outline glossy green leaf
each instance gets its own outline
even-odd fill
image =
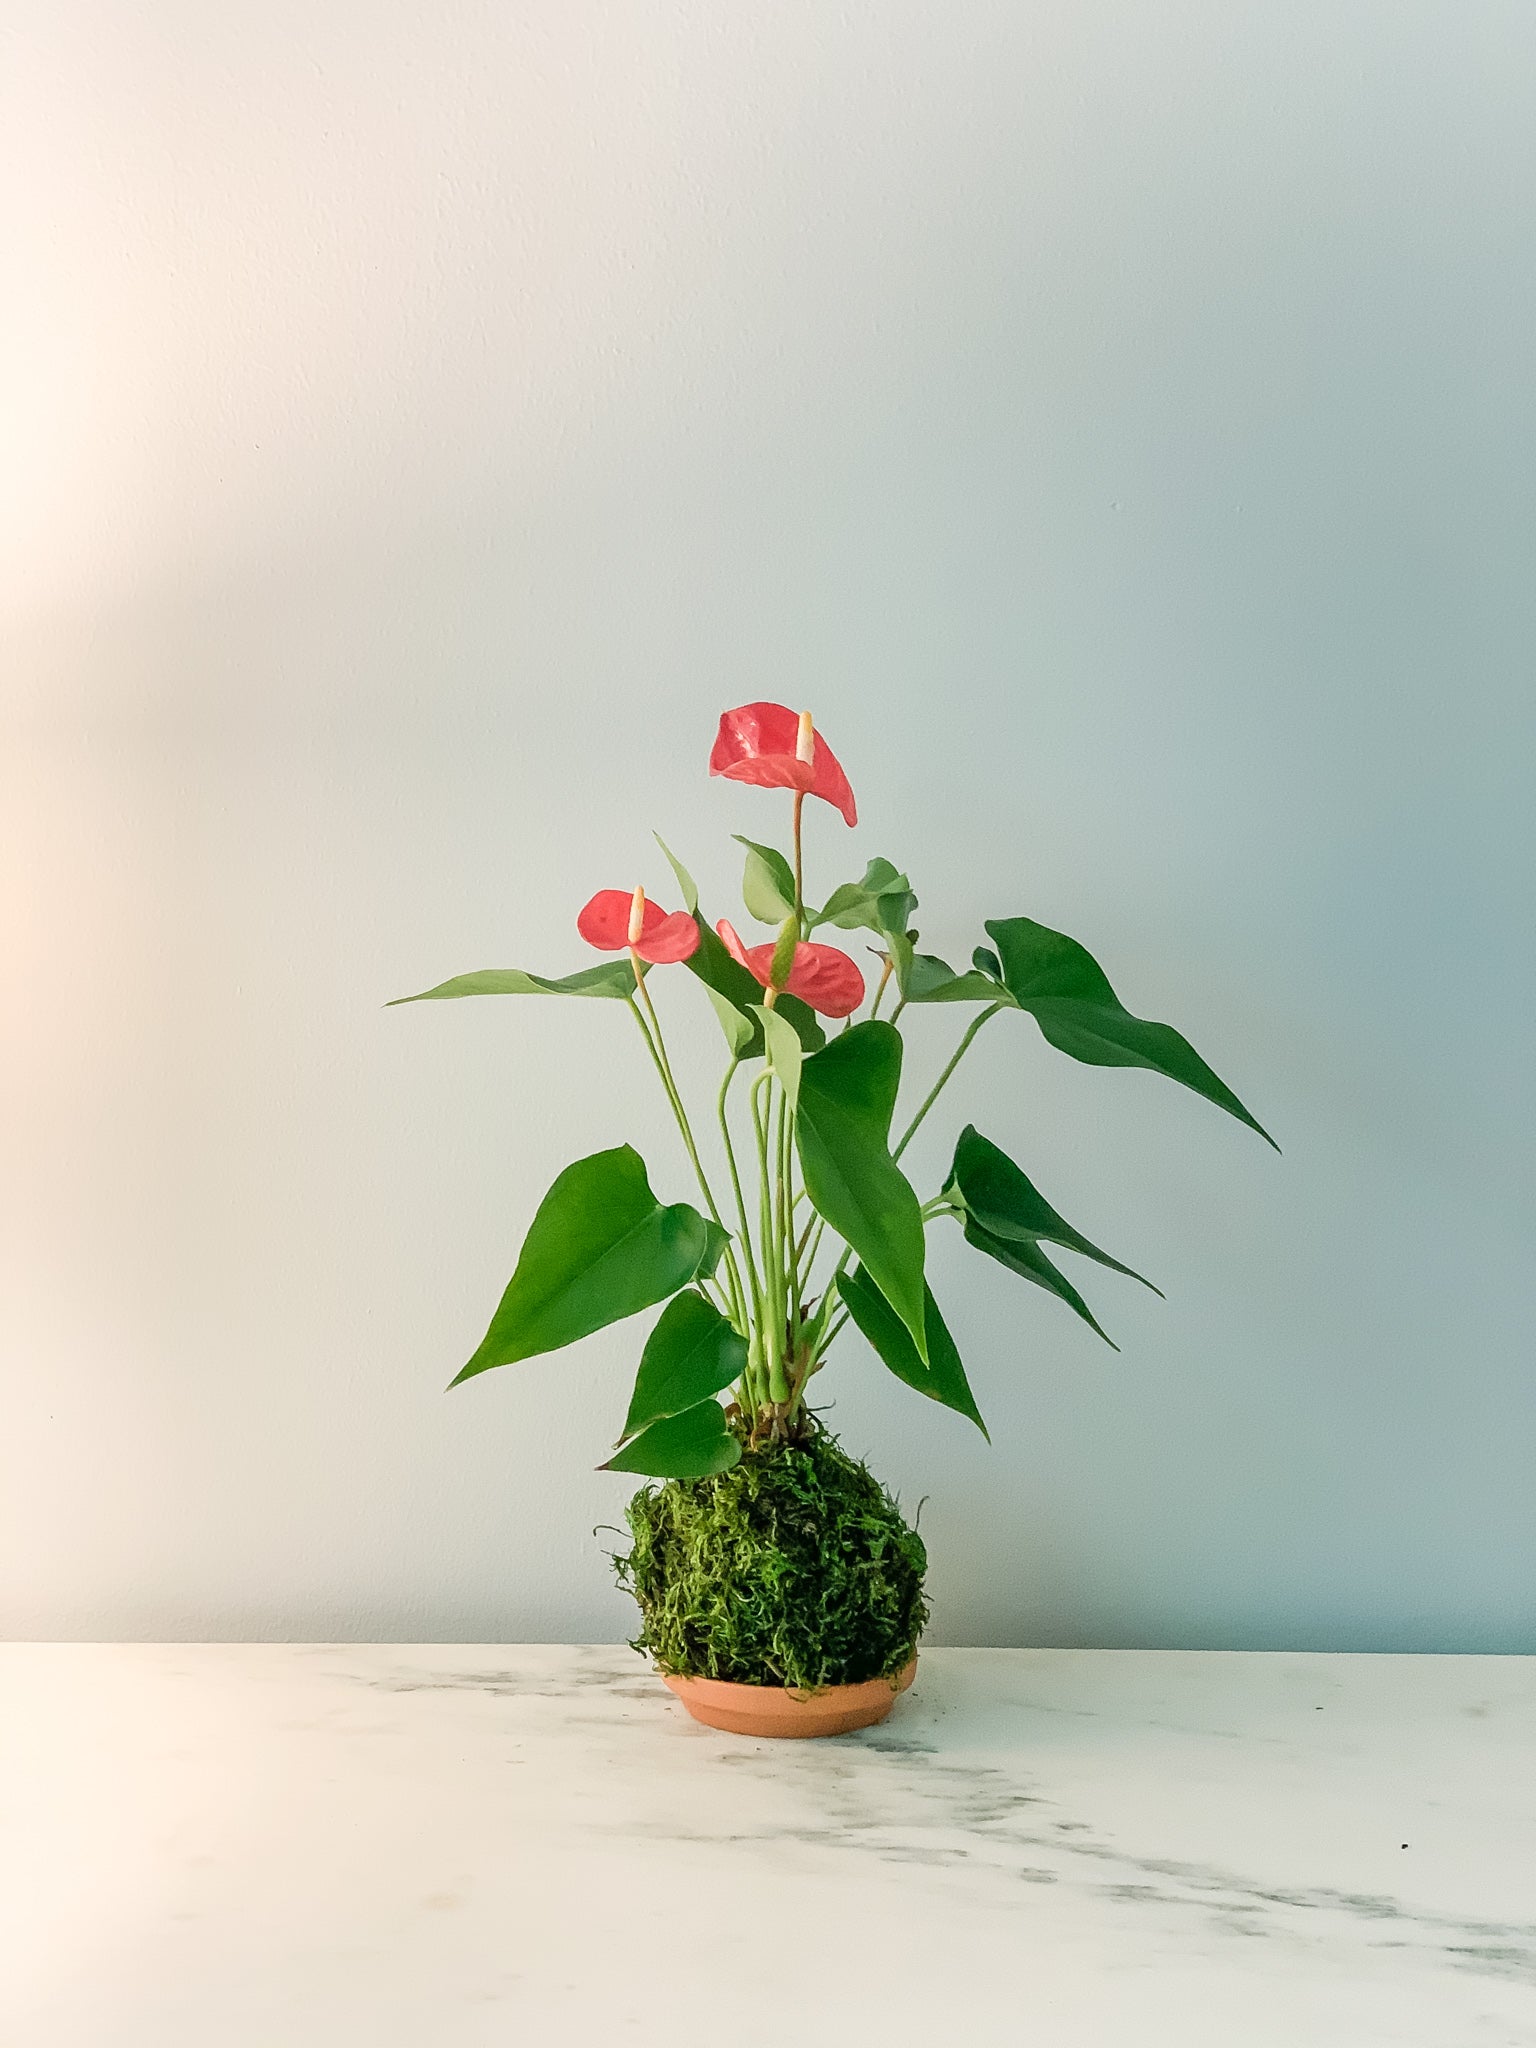
[[[1053,1263],[1035,1240],[998,1237],[987,1231],[969,1213],[962,1219],[966,1241],[1012,1271],[1060,1298],[1115,1350],[1119,1349],[1103,1330],[1077,1291]]]
[[[774,848],[751,841],[738,834],[732,836],[747,850],[742,890],[744,903],[750,915],[762,923],[778,925],[793,914],[795,893],[793,870],[785,856]]]
[[[957,1142],[946,1193],[956,1193],[976,1222],[992,1236],[1006,1240],[1047,1241],[1077,1252],[1110,1269],[1136,1279],[1163,1298],[1151,1282],[1086,1239],[1058,1214],[1014,1161],[968,1124]]]
[[[785,1092],[792,1108],[797,1105],[803,1054],[798,1036],[791,1025],[778,1014],[778,1009],[758,1005],[753,1008],[763,1030],[768,1059]]]
[[[1014,1008],[1014,1000],[1006,988],[978,970],[957,972],[938,956],[916,952],[908,940],[892,940],[891,951],[899,990],[906,1003],[999,1002]]]
[[[672,852],[659,835],[652,833],[657,844],[667,860],[679,885],[684,907],[690,915],[696,915],[698,902],[698,891],[693,877]]]
[[[597,1469],[638,1474],[661,1479],[707,1477],[729,1469],[741,1460],[741,1444],[729,1428],[721,1405],[710,1398],[650,1426],[613,1455]]]
[[[1219,1106],[1274,1144],[1271,1137],[1179,1032],[1164,1024],[1138,1019],[1125,1010],[1095,959],[1076,941],[1026,918],[988,921],[985,928],[997,947],[1005,983],[1019,1006],[1033,1014],[1048,1042],[1085,1064],[1144,1067],[1173,1079]]]
[[[636,993],[633,968],[627,958],[602,963],[561,978],[547,978],[517,969],[483,970],[460,975],[418,994],[394,1000],[388,1006],[427,1000],[453,999],[481,995],[529,994],[628,999]]]
[[[924,1287],[928,1365],[922,1361],[904,1324],[862,1266],[838,1278],[838,1292],[858,1328],[893,1374],[915,1390],[971,1419],[989,1442],[989,1433],[977,1407],[961,1359],[930,1290]]]
[[[841,885],[811,921],[813,928],[827,923],[845,929],[866,929],[885,936],[905,933],[917,906],[917,898],[911,891],[908,879],[888,861],[876,857],[868,863],[863,881]]]
[[[481,1345],[453,1381],[455,1385],[486,1370],[557,1349],[669,1297],[717,1264],[727,1237],[718,1226],[684,1202],[663,1208],[652,1193],[642,1159],[626,1144],[577,1161],[558,1176],[541,1203],[523,1245],[515,1271]]]
[[[713,1305],[691,1289],[676,1295],[664,1308],[643,1349],[632,1399],[620,1439],[628,1440],[655,1423],[708,1400],[738,1380],[747,1368],[747,1345]]]
[[[685,964],[691,972],[746,1017],[761,1000],[763,989],[751,973],[732,958],[714,929],[702,917],[699,921],[700,944]],[[815,1052],[827,1043],[826,1037],[814,1013],[803,1002],[783,994],[774,1007],[793,1026],[806,1052]],[[752,1019],[752,1039],[740,1057],[755,1058],[764,1053],[761,1027]]]
[[[889,1153],[889,1132],[900,1079],[902,1052],[901,1036],[887,1021],[875,1020],[853,1026],[803,1062],[795,1130],[806,1188],[817,1211],[851,1247],[911,1334],[921,1358],[928,1361],[923,1284],[924,1228],[917,1196]]]
[[[712,1219],[707,1217],[702,1219],[704,1224],[705,1246],[692,1278],[696,1280],[708,1280],[714,1278],[725,1251],[731,1240],[730,1233]]]

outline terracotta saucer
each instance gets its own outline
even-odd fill
[[[696,1720],[715,1728],[743,1735],[772,1738],[802,1738],[842,1734],[879,1723],[889,1714],[897,1696],[911,1685],[918,1662],[915,1655],[895,1677],[827,1688],[814,1692],[663,1674],[664,1681]]]

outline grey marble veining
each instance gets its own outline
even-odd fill
[[[800,2042],[1105,2044],[1477,2048],[1536,2042],[1536,1660],[1073,1652],[925,1651],[916,1685],[881,1728],[823,1743],[762,1744],[698,1728],[630,1652],[606,1647],[16,1646],[0,1651],[5,1726],[0,2039],[9,2048],[397,2048],[522,2040]]]

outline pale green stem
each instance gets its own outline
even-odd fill
[[[788,1293],[785,1342],[786,1353],[791,1360],[801,1343],[802,1283],[793,1219],[794,1136],[795,1114],[785,1093],[781,1106],[780,1135],[780,1223],[787,1276]]]
[[[899,1157],[954,1072],[982,1026],[1007,1005],[995,1004],[982,1012],[965,1032],[955,1052],[920,1107],[893,1153],[893,1159]],[[826,1286],[813,1328],[812,1349],[818,1356],[842,1327],[846,1316],[831,1330],[827,1329],[835,1287],[852,1255],[852,1248],[846,1245]]]
[[[797,1265],[804,1271],[809,1271],[809,1262],[806,1257],[807,1242],[815,1231],[822,1225],[822,1220],[813,1211],[807,1218],[796,1245],[795,1256]]]
[[[806,937],[806,922],[804,914],[802,853],[802,815],[804,800],[804,791],[796,790],[793,797],[792,822],[794,884],[794,912],[797,923],[797,936],[802,939]]]
[[[983,1010],[963,1035],[956,1050],[918,1110],[892,1154],[893,1159],[899,1159],[936,1100],[960,1063],[982,1026],[1007,1006],[998,1002]]]
[[[819,1252],[826,1228],[825,1219],[818,1216],[814,1220],[815,1226],[808,1251],[803,1252],[801,1260],[802,1270],[808,1277]]]
[[[670,1104],[711,1216],[721,1230],[725,1227],[701,1162],[684,1106],[672,1075],[656,1015],[637,968],[637,987],[655,1028],[655,1039],[632,999],[626,1003],[639,1028]],[[739,1272],[732,1249],[727,1245],[724,1258],[731,1285],[734,1305],[744,1316],[745,1304]]]
[[[818,1356],[830,1339],[826,1334],[826,1327],[831,1315],[837,1283],[853,1255],[852,1248],[846,1244],[826,1284],[813,1326],[810,1342],[813,1353]]]
[[[878,1016],[881,1002],[893,971],[893,963],[888,955],[884,962],[881,975],[873,1001],[870,1015],[872,1020]],[[892,1015],[899,1014],[899,1010]]]
[[[760,1297],[760,1284],[752,1249],[748,1216],[728,1118],[727,1099],[730,1085],[741,1064],[739,1058],[733,1058],[727,1070],[717,1097],[717,1117],[737,1208],[742,1246],[751,1283],[754,1305],[758,1304]]]
[[[769,1399],[777,1405],[787,1399],[788,1390],[783,1361],[783,1334],[786,1318],[784,1280],[774,1234],[773,1197],[773,1177],[770,1164],[768,1119],[759,1103],[759,1093],[772,1084],[772,1073],[766,1070],[752,1085],[750,1100],[757,1148],[760,1182],[759,1236],[766,1283],[768,1322],[762,1334],[764,1359],[767,1367]]]
[[[791,1107],[787,1115],[784,1139],[784,1175],[787,1194],[784,1224],[791,1293],[791,1329],[797,1340],[800,1326],[802,1299],[802,1277],[799,1246],[796,1241],[794,1223],[796,1192],[794,1184],[796,1153],[795,1149],[796,1111]]]
[[[712,1217],[721,1228],[725,1227],[702,1164],[681,1097],[671,1070],[659,1021],[643,979],[636,969],[637,992],[649,1018],[650,1032],[646,1037],[670,1101],[701,1189]]]
[[[746,1381],[749,1405],[755,1407],[764,1392],[759,1384],[758,1357],[760,1335],[766,1320],[764,1293],[753,1252],[750,1224],[728,1116],[728,1090],[742,1062],[734,1057],[728,1067],[717,1096],[717,1116],[736,1204],[740,1228],[739,1235],[751,1290],[752,1310],[743,1333],[748,1338],[749,1354]]]

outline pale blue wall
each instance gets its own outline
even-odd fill
[[[627,1136],[685,1193],[626,1020],[595,1004],[380,1011],[383,997],[478,964],[578,965],[571,915],[593,887],[665,880],[646,835],[659,826],[724,901],[732,830],[768,831],[772,802],[703,779],[717,710],[760,693],[814,705],[862,797],[856,854],[828,812],[811,842],[820,879],[879,851],[909,865],[938,949],[963,954],[983,916],[1028,911],[1093,945],[1133,1006],[1180,1024],[1279,1136],[1285,1157],[1151,1076],[1077,1069],[1002,1019],[953,1092],[1082,1228],[1161,1282],[1169,1301],[1097,1274],[1084,1282],[1124,1349],[1117,1359],[1049,1301],[946,1244],[934,1269],[995,1436],[993,1449],[849,1352],[836,1414],[847,1440],[925,1511],[939,1641],[1536,1650],[1536,1376],[1532,1336],[1532,636],[1536,554],[1536,13],[1522,4],[1119,4],[429,5],[23,7],[12,152],[37,214],[13,297],[7,666],[1,690],[6,1627],[21,1635],[618,1637],[629,1624],[599,1555],[623,1489],[590,1471],[623,1407],[635,1332],[441,1396],[480,1331],[539,1193],[569,1157]],[[671,987],[678,1039],[713,1060],[713,1020]],[[929,1015],[912,1036],[937,1054],[954,1017]]]

